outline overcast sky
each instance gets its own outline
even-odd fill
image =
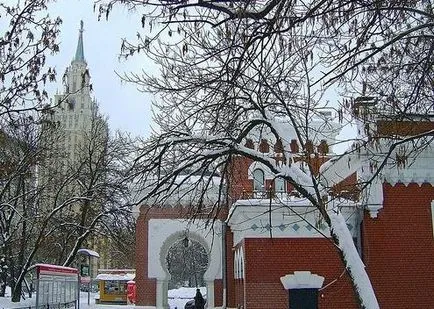
[[[131,37],[135,35],[140,27],[140,16],[120,8],[111,14],[108,22],[103,18],[98,22],[97,15],[93,10],[93,0],[58,0],[54,3],[49,4],[49,16],[60,16],[63,21],[60,38],[60,52],[48,60],[49,64],[55,66],[57,70],[57,83],[51,92],[62,89],[61,77],[74,56],[76,49],[80,24],[81,19],[84,23],[84,53],[90,72],[94,91],[93,94],[99,103],[102,112],[109,117],[109,125],[112,130],[118,129],[129,132],[137,136],[148,136],[150,131],[151,112],[150,107],[151,99],[149,95],[139,92],[133,85],[122,83],[116,74],[136,70],[147,69],[150,65],[143,56],[127,61],[118,59],[122,37]]]
[[[94,92],[93,94],[99,103],[102,112],[109,117],[109,125],[112,131],[117,129],[131,133],[135,136],[147,137],[150,133],[151,119],[151,96],[138,91],[134,85],[122,82],[115,72],[121,74],[132,71],[138,72],[142,70],[151,71],[156,69],[142,54],[126,61],[118,58],[122,37],[134,39],[138,30],[142,32],[140,14],[129,12],[126,8],[118,6],[111,14],[107,22],[103,16],[99,22],[97,13],[93,11],[93,0],[58,0],[48,6],[51,17],[60,16],[63,21],[60,38],[60,53],[50,58],[49,63],[56,66],[58,74],[58,80],[55,88],[53,87],[53,95],[56,89],[62,90],[61,79],[64,71],[71,61],[75,53],[81,19],[84,23],[84,52],[90,71]],[[355,135],[355,127],[345,126],[338,138],[344,139]],[[347,145],[343,144],[333,150],[340,153],[346,149]]]

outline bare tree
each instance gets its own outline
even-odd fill
[[[167,267],[171,277],[169,284],[169,289],[174,289],[187,286],[188,287],[199,287],[205,285],[203,276],[207,269],[209,261],[205,248],[197,242],[192,241],[185,243],[184,239],[175,243],[169,250],[166,259]]]
[[[0,254],[2,263],[1,276],[1,289],[0,293],[4,295],[6,285],[13,282],[18,265],[22,264],[24,258],[27,252],[26,243],[33,235],[34,227],[32,224],[32,219],[36,212],[35,202],[39,193],[38,189],[35,184],[35,172],[36,164],[39,153],[37,146],[38,133],[34,121],[25,115],[19,114],[15,120],[15,125],[4,128],[1,134],[2,136],[1,140],[2,150],[0,155],[1,159],[0,212],[1,250]]]
[[[49,0],[0,2],[1,20],[6,29],[0,38],[0,132],[1,136],[0,191],[0,227],[1,231],[0,276],[1,285],[0,294],[4,295],[6,284],[12,287],[12,301],[19,301],[26,274],[32,264],[39,261],[70,265],[81,245],[93,238],[110,236],[107,228],[115,218],[131,217],[127,182],[123,182],[129,169],[127,158],[132,146],[129,139],[119,134],[109,140],[108,130],[99,115],[95,115],[91,130],[83,139],[87,141],[76,152],[74,162],[65,160],[71,153],[65,153],[59,143],[63,141],[61,133],[50,134],[58,129],[57,124],[49,119],[54,113],[54,107],[68,101],[69,93],[78,93],[85,88],[91,89],[88,70],[84,71],[82,85],[70,91],[67,84],[65,94],[57,99],[54,105],[47,105],[48,94],[44,88],[47,83],[56,81],[56,70],[46,65],[47,56],[59,52],[57,39],[61,22],[60,17],[52,18],[46,13]]]
[[[115,268],[122,269],[135,268],[135,221],[132,215],[131,209],[128,207],[123,207],[120,211],[109,214],[107,219],[103,221],[100,233],[106,237],[109,241],[106,249],[110,254],[110,267]]]
[[[18,114],[24,111],[37,110],[42,110],[48,98],[48,93],[43,89],[46,83],[54,81],[56,77],[56,69],[46,66],[46,59],[49,54],[57,53],[59,49],[57,42],[57,37],[59,33],[59,27],[62,21],[59,17],[52,19],[45,13],[49,0],[38,0],[36,1],[21,1],[0,3],[0,14],[2,18],[2,22],[7,28],[0,40],[0,115],[4,121],[7,120],[13,122]]]
[[[54,68],[46,66],[46,57],[59,51],[57,40],[61,18],[51,18],[45,13],[49,0],[39,0],[37,1],[12,1],[0,3],[0,13],[2,24],[5,28],[0,39],[0,130],[2,135],[1,194],[2,262],[1,289],[0,293],[4,294],[5,285],[9,282],[13,285],[18,270],[26,254],[26,241],[33,236],[33,226],[30,219],[35,215],[35,204],[39,193],[35,185],[35,167],[40,154],[37,145],[40,134],[38,121],[39,117],[38,112],[44,109],[48,95],[44,88],[46,84],[55,80],[56,74]]]
[[[67,266],[73,263],[78,249],[96,239],[104,237],[109,242],[112,237],[107,228],[113,220],[121,218],[123,222],[131,216],[129,186],[125,180],[130,164],[126,158],[132,151],[130,140],[121,134],[109,139],[106,122],[96,114],[91,125],[91,129],[83,139],[83,144],[76,149],[76,157],[72,160],[67,159],[72,155],[60,150],[59,143],[65,143],[57,124],[44,119],[38,123],[25,117],[26,122],[18,128],[14,127],[17,134],[4,135],[4,146],[2,154],[2,166],[1,207],[0,216],[1,220],[2,248],[1,257],[4,264],[1,274],[3,290],[6,284],[10,284],[12,291],[12,301],[20,301],[23,283],[30,267],[37,262],[51,262]]]
[[[107,124],[101,116],[96,114],[92,121],[91,130],[85,134],[84,138],[74,150],[75,156],[71,153],[67,154],[70,159],[60,161],[63,166],[55,172],[48,168],[49,178],[42,177],[48,196],[41,201],[41,210],[51,212],[60,209],[52,219],[54,223],[50,229],[46,231],[46,235],[51,235],[58,244],[58,248],[55,247],[51,249],[57,252],[54,260],[58,263],[67,266],[73,262],[78,249],[87,243],[92,243],[92,238],[102,237],[102,236],[110,238],[111,234],[107,232],[107,226],[112,224],[115,219],[127,220],[131,214],[130,209],[131,204],[129,191],[130,187],[126,179],[130,164],[127,159],[134,146],[130,139],[122,134],[118,134],[114,137],[109,137]],[[45,246],[52,247],[55,241],[46,239]],[[47,161],[49,166],[55,165],[50,154]]]
[[[310,163],[305,171],[296,168],[294,155],[286,151],[279,162],[245,146],[246,138],[260,135],[260,131],[267,131],[284,144],[291,142],[277,119],[285,121],[293,127],[298,144],[306,146],[301,150],[306,161],[311,153],[309,142],[322,134],[333,135],[337,129],[328,122],[324,110],[328,108],[334,109],[340,121],[345,123],[360,119],[367,124],[356,140],[352,149],[340,158],[341,162],[350,159],[351,152],[362,153],[373,162],[374,172],[361,177],[359,186],[362,191],[368,188],[400,145],[409,142],[427,146],[431,141],[430,131],[405,138],[396,135],[386,141],[375,135],[368,123],[379,119],[371,115],[375,111],[359,108],[360,103],[379,101],[377,114],[386,119],[409,119],[417,112],[422,118],[432,111],[432,83],[433,9],[430,1],[331,1],[315,0],[304,2],[277,0],[228,2],[217,1],[126,1],[99,1],[99,14],[108,16],[118,3],[138,12],[142,27],[150,32],[137,32],[137,43],[123,41],[121,49],[126,59],[137,53],[144,53],[161,69],[159,74],[144,73],[126,75],[125,79],[156,95],[155,109],[157,129],[148,142],[138,163],[148,186],[146,198],[152,197],[161,204],[184,182],[199,175],[202,183],[194,187],[202,192],[193,213],[209,212],[215,216],[224,201],[218,200],[213,209],[201,209],[201,203],[211,183],[205,176],[210,173],[221,173],[223,179],[229,177],[230,163],[237,156],[243,156],[264,164],[275,174],[284,178],[316,207],[331,230],[331,234],[351,278],[362,308],[378,308],[378,303],[368,279],[361,261],[350,262],[348,257],[356,255],[354,246],[344,247],[345,235],[339,233],[342,220],[337,210],[330,211],[326,197],[339,180],[321,179]],[[321,119],[326,123],[322,128],[312,126],[313,119]],[[385,156],[374,156],[381,140]],[[334,102],[330,102],[330,93],[334,93]],[[184,181],[176,181],[182,173]],[[222,180],[220,186],[222,194],[224,185]],[[361,95],[359,102],[352,99]],[[334,159],[329,166],[339,161]]]

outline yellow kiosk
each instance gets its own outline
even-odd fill
[[[127,282],[135,279],[135,269],[106,269],[97,271],[99,272],[96,278],[98,280],[99,290],[99,299],[98,303],[105,304],[127,304]]]

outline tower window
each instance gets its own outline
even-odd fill
[[[283,178],[279,177],[278,177],[274,179],[275,192],[278,193],[282,193],[286,192],[285,181]]]
[[[253,173],[253,188],[254,192],[261,192],[265,191],[265,176],[264,172],[260,169],[255,169]]]

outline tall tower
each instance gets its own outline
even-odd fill
[[[98,115],[98,104],[90,95],[91,90],[90,75],[84,55],[83,32],[83,22],[81,21],[76,51],[70,65],[66,70],[62,79],[64,87],[62,94],[55,95],[54,100],[54,121],[59,124],[59,128],[64,132],[64,148],[66,156],[72,161],[76,160],[80,150],[85,144],[84,138],[90,138],[87,135],[91,134],[92,128],[96,121],[101,125],[107,127],[107,123]]]
[[[39,167],[39,184],[43,193],[41,210],[47,212],[61,206],[58,216],[57,221],[66,222],[64,226],[70,225],[58,233],[65,233],[68,242],[63,243],[57,239],[52,241],[59,243],[63,250],[52,255],[61,261],[73,246],[75,241],[86,231],[104,203],[105,194],[103,190],[95,187],[95,182],[102,186],[106,175],[105,161],[107,153],[108,127],[107,122],[98,111],[98,104],[91,96],[90,74],[84,55],[83,33],[84,29],[81,21],[75,55],[62,77],[63,87],[62,93],[55,94],[52,104],[45,114],[46,125],[43,129],[43,137],[44,157]],[[79,244],[95,250],[95,241],[92,237],[86,244]],[[61,205],[66,202],[66,206]]]

